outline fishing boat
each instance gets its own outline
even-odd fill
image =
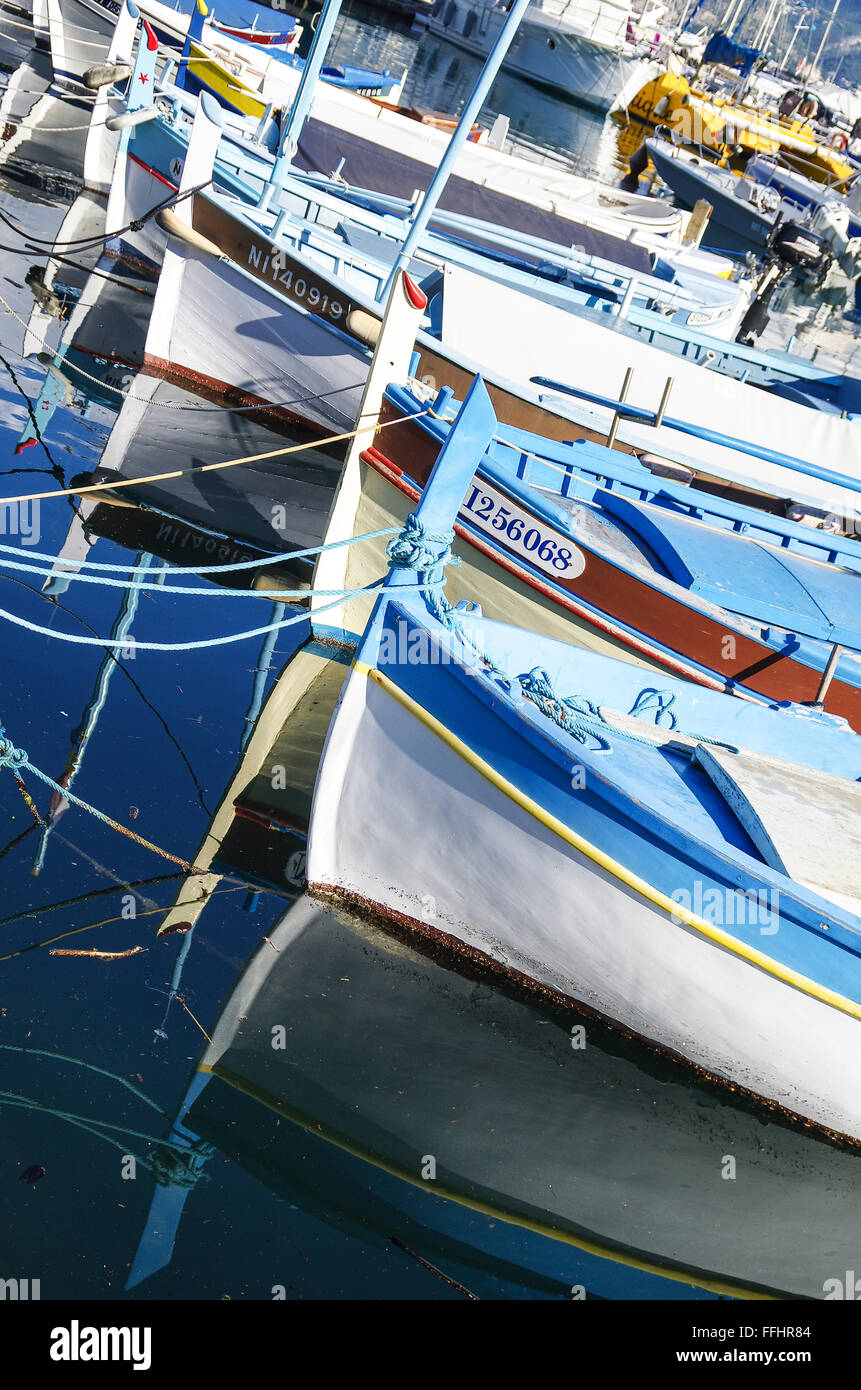
[[[854,515],[861,443],[852,420],[828,416],[678,360],[672,362],[673,429],[655,414],[667,384],[668,357],[649,345],[625,338],[623,366],[617,335],[508,287],[494,284],[462,268],[451,266],[424,282],[430,309],[416,337],[417,359],[414,376],[438,388],[448,384],[461,396],[476,363],[488,374],[501,420],[557,439],[606,437],[617,411],[632,417],[616,431],[620,442],[677,461],[696,474],[721,477],[755,493],[772,495],[847,518]],[[195,378],[250,404],[291,400],[298,422],[322,435],[350,430],[356,421],[388,271],[357,256],[353,283],[342,273],[348,251],[339,249],[339,275],[300,248],[288,254],[270,232],[262,233],[239,202],[198,194],[177,206],[176,217],[188,220],[192,233],[172,236],[166,253],[146,348],[148,366],[184,380]],[[786,381],[794,392],[850,390],[803,361]],[[637,407],[650,403],[642,421],[618,399],[626,364],[631,369]],[[190,158],[182,175],[191,189],[207,174]],[[773,385],[780,388],[782,358],[769,354]],[[840,471],[822,466],[823,457],[841,458]],[[740,434],[727,433],[727,421],[744,421]],[[621,382],[609,397],[607,382]]]
[[[476,600],[486,616],[694,680],[712,688],[755,693],[773,701],[822,703],[861,732],[861,636],[855,617],[861,592],[861,555],[855,543],[696,489],[687,478],[673,483],[671,465],[654,461],[655,475],[638,460],[589,442],[557,445],[523,431],[500,427],[477,466],[455,523],[454,553],[459,565],[448,582],[452,602]],[[327,544],[405,524],[449,435],[455,403],[447,391],[432,399],[412,388],[391,387],[380,417],[387,427],[352,466],[356,475],[340,484],[356,500],[354,509],[341,508],[326,535]],[[330,567],[324,588],[358,591],[385,568],[385,539],[364,545],[340,550],[337,582]],[[342,625],[352,630],[364,626],[372,599],[352,601]],[[827,693],[820,693],[828,670]]]
[[[739,175],[727,167],[722,167],[711,157],[667,140],[654,138],[646,141],[646,148],[658,174],[682,206],[692,206],[701,198],[707,198],[713,209],[711,223],[720,229],[726,244],[735,250],[752,250],[761,254],[765,250],[778,223],[785,220],[796,221],[803,217],[804,209],[801,204],[781,195],[775,188],[743,173]]]
[[[588,0],[573,7],[565,0],[533,0],[503,64],[504,69],[564,97],[601,111],[610,111],[624,85],[642,85],[658,71],[653,54],[662,39],[655,26],[665,8],[660,6],[637,13],[626,0]],[[508,11],[498,0],[436,0],[426,19],[430,34],[481,59],[492,51]]]
[[[493,281],[528,287],[532,294],[574,312],[586,312],[598,318],[622,316],[633,331],[661,341],[665,324],[677,329],[695,326],[716,338],[731,339],[739,330],[751,304],[753,282],[746,277],[725,280],[718,274],[728,263],[692,247],[672,248],[652,238],[653,251],[640,235],[633,246],[608,233],[593,232],[591,240],[600,249],[593,253],[454,214],[440,213],[424,238],[420,249],[429,266],[451,263],[467,265]],[[347,256],[388,264],[414,210],[413,205],[363,193],[358,202],[335,182],[310,188],[300,177],[279,190],[279,209],[292,215],[281,226],[284,248],[298,245],[327,264],[340,238]],[[192,120],[177,120],[175,102],[169,115],[157,115],[133,130],[128,149],[123,206],[115,214],[120,227],[136,221],[151,205],[154,178],[172,183],[171,175],[184,166]],[[245,204],[250,218],[273,177],[276,155],[265,148],[266,134],[254,141],[225,127],[213,166],[213,182]],[[150,260],[159,261],[158,226],[150,223]],[[119,186],[124,170],[118,166],[114,177]]]
[[[589,250],[597,249],[591,229],[626,239],[649,238],[651,250],[667,237],[678,246],[688,221],[684,213],[652,198],[602,186],[592,180],[556,169],[550,170],[499,148],[493,136],[477,143],[473,123],[459,156],[456,176],[449,180],[445,205],[454,213],[461,213],[568,245],[572,242],[572,223],[576,225],[576,242]],[[340,183],[407,200],[429,181],[448,147],[451,123],[430,122],[423,111],[395,108],[389,103],[371,102],[347,90],[323,84],[314,89],[310,120],[304,110],[300,139],[291,160],[297,171],[330,177],[336,170]],[[248,135],[267,126],[274,114],[254,90],[240,105],[223,102],[223,93],[210,83],[206,89],[233,114],[250,117]],[[271,98],[273,108],[290,108],[298,88],[298,75],[280,65],[289,88]],[[196,63],[187,64],[197,88],[204,87]],[[186,80],[169,68],[161,75],[163,81]],[[242,84],[229,73],[231,87],[238,91]],[[95,143],[102,127],[93,126]]]
[[[759,706],[662,676],[659,687],[635,667],[492,621],[466,604],[452,610],[441,590],[450,529],[476,462],[498,427],[486,390],[477,379],[416,512],[391,551],[391,577],[361,640],[328,735],[314,794],[306,871],[312,894],[367,910],[498,968],[500,975],[601,1016],[661,1051],[828,1132],[861,1140],[861,1111],[851,1066],[861,1013],[857,869],[853,852],[861,809],[861,741],[841,720],[792,705]]]
[[[758,158],[750,161],[741,175],[704,154],[658,137],[646,140],[646,147],[658,174],[682,206],[692,207],[702,198],[712,205],[711,226],[720,229],[724,245],[733,250],[752,251],[760,254],[767,249],[780,222],[807,223],[813,213],[828,207],[845,208],[849,215],[849,234],[856,237],[861,231],[861,222],[855,220],[851,205],[839,194],[792,171],[784,171],[773,161]]]
[[[286,28],[276,31],[261,30],[256,26],[259,15],[255,14],[250,27],[236,27],[217,21],[213,16],[210,21],[212,30],[227,37],[245,42],[288,52],[294,52],[302,36],[303,27],[296,19],[285,17]]]
[[[201,34],[215,55],[253,74],[262,62],[269,63],[265,50],[292,52],[300,41],[302,26],[284,16],[285,29],[275,31],[234,29],[214,25],[203,0],[197,0],[191,15],[155,0],[144,0],[139,9],[152,25],[165,45],[173,47],[176,58],[188,35],[192,15],[199,15]],[[45,0],[51,50],[56,80],[80,87],[87,72],[103,60],[120,11],[120,3],[109,0]]]

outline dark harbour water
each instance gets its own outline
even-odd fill
[[[39,834],[8,768],[0,783],[0,1279],[38,1280],[42,1299],[221,1300],[514,1298],[691,1299],[731,1296],[764,1287],[821,1298],[824,1279],[847,1269],[859,1225],[857,1160],[810,1135],[766,1117],[594,1025],[545,1011],[357,922],[316,914],[303,934],[268,943],[292,903],[290,884],[257,892],[239,877],[223,879],[192,934],[154,938],[182,880],[173,867],[73,806],[56,819],[38,874],[32,873]],[[141,651],[114,663],[104,688],[104,648],[64,642],[61,635],[108,635],[119,616],[124,590],[74,582],[53,601],[40,593],[41,576],[0,566],[0,718],[9,739],[52,777],[61,775],[96,691],[104,696],[74,781],[75,793],[178,856],[193,855],[238,762],[261,639],[186,653]],[[32,300],[24,275],[41,258],[8,226],[0,239],[0,291],[13,311],[0,312],[0,498],[62,488],[97,465],[121,397],[78,389],[55,409],[35,446],[15,452],[39,408],[46,366],[20,352]],[[401,33],[347,18],[338,29],[337,56],[377,65],[411,64],[410,100],[453,109],[472,64]],[[269,603],[213,588],[200,598],[142,592],[131,630],[138,643],[220,637],[268,620]],[[196,1173],[183,1185],[183,1152],[159,1144],[200,1078],[198,1067],[220,1014],[236,1015],[238,982],[249,960],[266,967],[266,986],[247,1008],[242,1085],[212,1077],[194,1102],[188,1128],[202,1137]],[[491,98],[532,141],[552,144],[580,167],[600,168],[609,139],[593,118],[501,80]],[[15,178],[0,168],[0,210],[31,237],[52,241],[74,192],[46,191],[42,150],[32,169],[25,141],[15,152]],[[74,516],[72,501],[59,497],[26,514],[24,552],[58,553]],[[141,1239],[173,1224],[173,1258],[124,1293]],[[140,555],[100,536],[91,557],[132,571]],[[187,467],[196,455],[192,417],[163,466]],[[145,951],[116,961],[50,955],[49,937],[56,948]],[[269,685],[303,633],[301,626],[279,635],[272,657]],[[79,168],[80,149],[73,137],[52,147],[57,170]],[[50,793],[27,773],[26,786],[44,816]],[[270,1047],[272,1025],[285,1028],[284,1049]],[[423,1171],[436,1154],[442,1182]],[[149,1217],[158,1191],[166,1204]]]

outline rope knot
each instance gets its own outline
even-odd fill
[[[452,561],[450,549],[454,536],[454,532],[436,533],[428,531],[414,513],[410,513],[400,534],[392,539],[387,546],[387,553],[392,567],[412,569],[420,573],[426,572],[437,566],[444,567]]]
[[[15,771],[22,769],[28,765],[28,756],[25,751],[17,748],[10,740],[5,737],[5,729],[0,724],[0,767],[8,767]]]

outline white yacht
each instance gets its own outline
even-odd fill
[[[667,8],[662,4],[648,5],[638,14],[627,0],[532,0],[502,67],[535,83],[600,110],[610,110],[623,84],[630,82],[636,68],[642,69],[642,84],[650,79],[657,52],[665,44],[656,24]],[[482,59],[490,53],[510,9],[510,0],[436,0],[425,22],[430,33]]]

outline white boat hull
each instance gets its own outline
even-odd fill
[[[637,91],[648,81],[647,72],[651,65],[631,45],[615,46],[594,42],[583,36],[531,20],[528,14],[514,39],[503,63],[503,69],[534,83],[601,111],[609,111],[616,101],[622,87],[638,82]],[[501,30],[505,16],[501,10],[492,12],[483,31],[480,20],[468,35],[454,23],[447,25],[441,15],[431,16],[427,23],[431,34],[482,60],[488,56]]]
[[[354,427],[368,368],[368,358],[358,345],[331,333],[319,320],[292,307],[286,311],[283,302],[227,260],[219,262],[217,280],[212,273],[212,258],[186,248],[166,251],[146,346],[145,365],[155,370],[253,404],[269,403],[283,415],[325,435],[349,431]]]
[[[851,1059],[857,1052],[858,1020],[793,988],[671,918],[580,851],[481,772],[388,691],[357,669],[351,673],[330,731],[316,787],[308,850],[308,881],[312,892],[357,904],[495,963],[507,974],[585,1006],[661,1049],[829,1130],[861,1140],[861,1096]]]

